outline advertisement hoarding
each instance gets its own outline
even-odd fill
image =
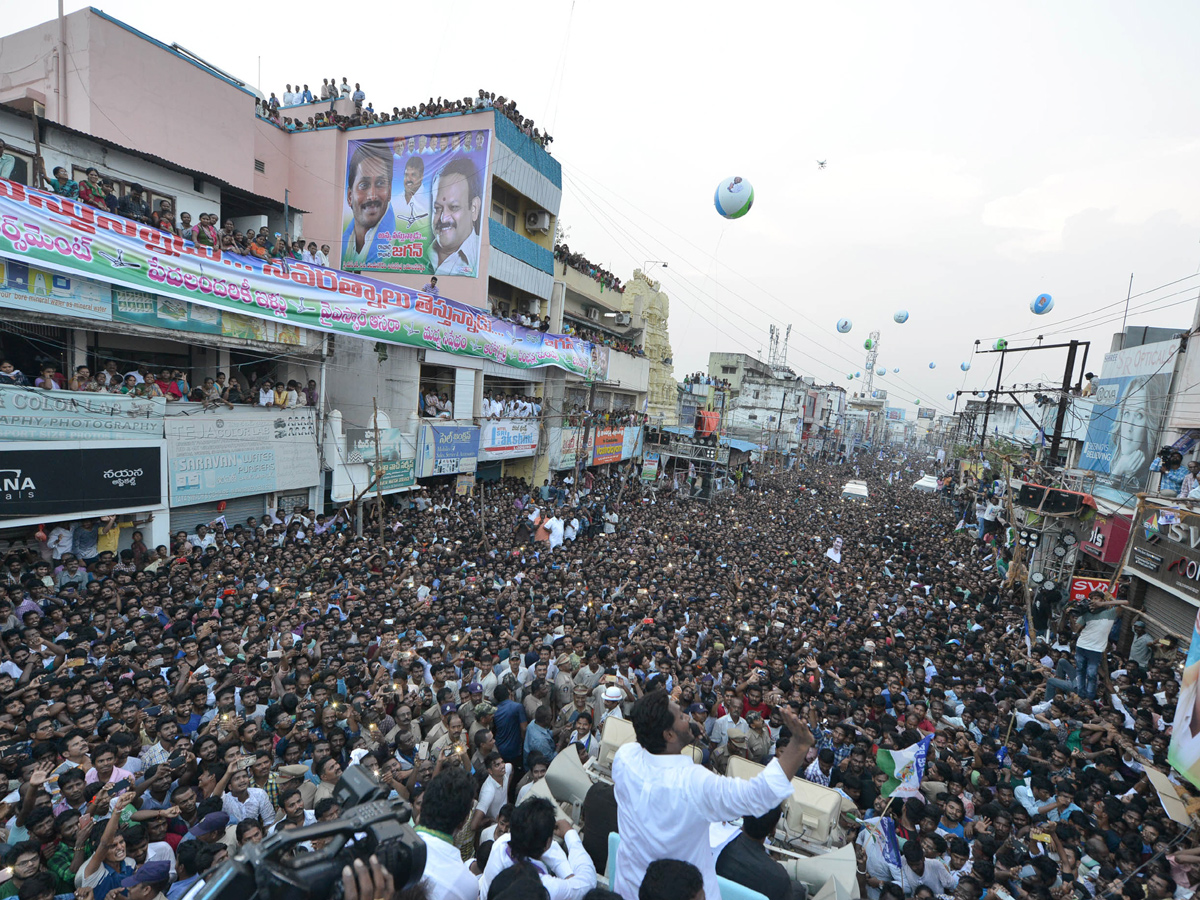
[[[487,187],[490,131],[484,130],[411,135],[404,137],[348,141],[344,193],[341,266],[346,271],[477,277],[483,224],[488,216]]]
[[[287,410],[244,408],[230,411],[208,411],[166,417],[165,429],[169,458],[169,485],[171,506],[178,506],[219,501],[235,497],[316,486],[318,478],[318,461],[315,410],[310,408]]]
[[[624,438],[624,429],[617,427],[604,427],[594,429],[594,439],[591,465],[597,465],[618,462],[622,459],[622,454]]]
[[[61,514],[135,511],[162,506],[162,445],[160,441],[153,444],[116,443],[98,447],[82,442],[35,442],[5,446],[0,452],[0,520]]]
[[[255,329],[253,339],[292,343],[301,328],[491,360],[497,364],[526,369],[554,366],[590,378],[603,361],[603,348],[596,349],[591,342],[518,326],[446,297],[298,261],[272,260],[226,253],[93,208],[0,179],[0,257],[66,274],[99,280],[125,289],[147,292],[222,310],[222,333],[227,335],[226,316],[273,325],[273,329]]]
[[[112,317],[109,286],[91,279],[42,270],[18,261],[0,259],[0,307],[108,322]]]
[[[378,469],[382,468],[382,474],[378,490],[385,493],[411,487],[416,483],[415,466],[415,459],[386,459],[378,463],[372,462],[368,464],[373,479]]]
[[[162,439],[166,400],[161,398],[133,398],[125,395],[87,392],[47,391],[17,386],[0,386],[0,440],[9,441],[35,440],[46,441],[75,440],[85,438],[104,441]]]
[[[476,469],[480,439],[480,429],[475,426],[437,425],[426,424],[421,426],[418,444],[416,465],[417,477],[466,473],[473,473]]]
[[[1079,467],[1097,472],[1096,493],[1102,496],[1129,495],[1145,489],[1150,471],[1150,465],[1159,448],[1159,438],[1170,402],[1169,390],[1180,341],[1170,340],[1122,350],[1106,354],[1099,378],[1094,381],[1094,402]]]
[[[485,422],[481,427],[480,434],[479,460],[498,460],[530,456],[536,452],[538,441],[538,419],[503,419]]]
[[[563,426],[560,431],[560,448],[559,467],[563,469],[574,468],[582,445],[583,429],[575,426]]]

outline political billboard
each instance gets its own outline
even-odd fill
[[[1094,381],[1094,402],[1079,466],[1097,473],[1096,494],[1133,494],[1145,489],[1153,460],[1159,448],[1159,439],[1170,402],[1169,390],[1179,346],[1179,340],[1171,340],[1120,350],[1106,354],[1099,378]]]
[[[484,130],[431,133],[390,138],[348,141],[343,203],[341,267],[346,271],[477,277],[483,221],[488,217],[487,189],[490,131]]]

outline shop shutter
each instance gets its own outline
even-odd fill
[[[174,507],[170,508],[171,535],[181,530],[191,534],[199,523],[211,521],[223,515],[229,527],[239,524],[244,524],[250,516],[260,520],[266,509],[266,496],[263,493],[226,500],[225,510],[218,511],[216,502],[188,506]]]
[[[1174,595],[1152,584],[1147,584],[1143,605],[1147,614],[1170,626],[1177,635],[1182,635],[1185,642],[1191,634],[1197,615],[1198,606]],[[1166,635],[1165,629],[1150,619],[1146,619],[1147,632],[1157,639]]]

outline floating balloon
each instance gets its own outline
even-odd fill
[[[893,318],[896,323],[903,324],[908,320],[909,314],[907,310],[900,310],[895,312]]]
[[[861,371],[856,371],[855,376],[856,378],[860,378],[862,374]]]
[[[970,370],[971,365],[969,362],[964,362],[960,364],[960,369],[965,372]]]
[[[852,374],[847,374],[847,379],[849,380],[853,380],[855,376]]]
[[[1054,302],[1050,294],[1040,294],[1031,302],[1030,307],[1031,311],[1037,315],[1043,315],[1053,310]]]
[[[1001,351],[1006,349],[1008,343],[1006,339],[1001,338],[997,339],[992,348],[997,351]]]
[[[936,367],[936,363],[934,362],[930,362],[928,366],[930,370],[931,369],[935,369]]]
[[[715,195],[715,206],[720,215],[728,219],[736,219],[745,215],[750,209],[754,200],[754,191],[749,181],[739,176],[724,179],[717,187]]]
[[[980,391],[978,392],[977,392],[976,396],[982,399],[984,399],[988,396],[986,391]]]
[[[875,345],[875,341],[871,338],[867,338],[864,342],[864,349],[871,350]]]
[[[838,321],[836,326],[838,333],[848,333],[852,328],[852,321],[844,318]]]
[[[900,369],[901,368],[897,367],[893,369],[893,373],[899,373]]]
[[[914,399],[914,404],[919,406],[921,403],[922,402],[918,399]]]
[[[945,396],[947,400],[953,400],[955,396],[953,393],[949,393]]]
[[[880,376],[884,376],[887,371],[885,367],[878,367],[876,370],[876,374]]]

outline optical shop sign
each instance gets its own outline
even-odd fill
[[[513,325],[466,305],[435,295],[319,266],[229,254],[87,206],[0,179],[0,256],[70,274],[89,277],[132,290],[145,291],[249,316],[308,329],[492,360],[498,364],[525,369],[556,367],[589,378],[596,377],[603,360],[590,342]]]
[[[1134,532],[1129,564],[1145,578],[1159,583],[1164,587],[1193,600],[1200,600],[1200,517],[1172,509],[1169,519],[1178,518],[1178,522],[1163,522],[1157,509],[1149,508],[1143,510],[1139,521],[1134,523]]]

